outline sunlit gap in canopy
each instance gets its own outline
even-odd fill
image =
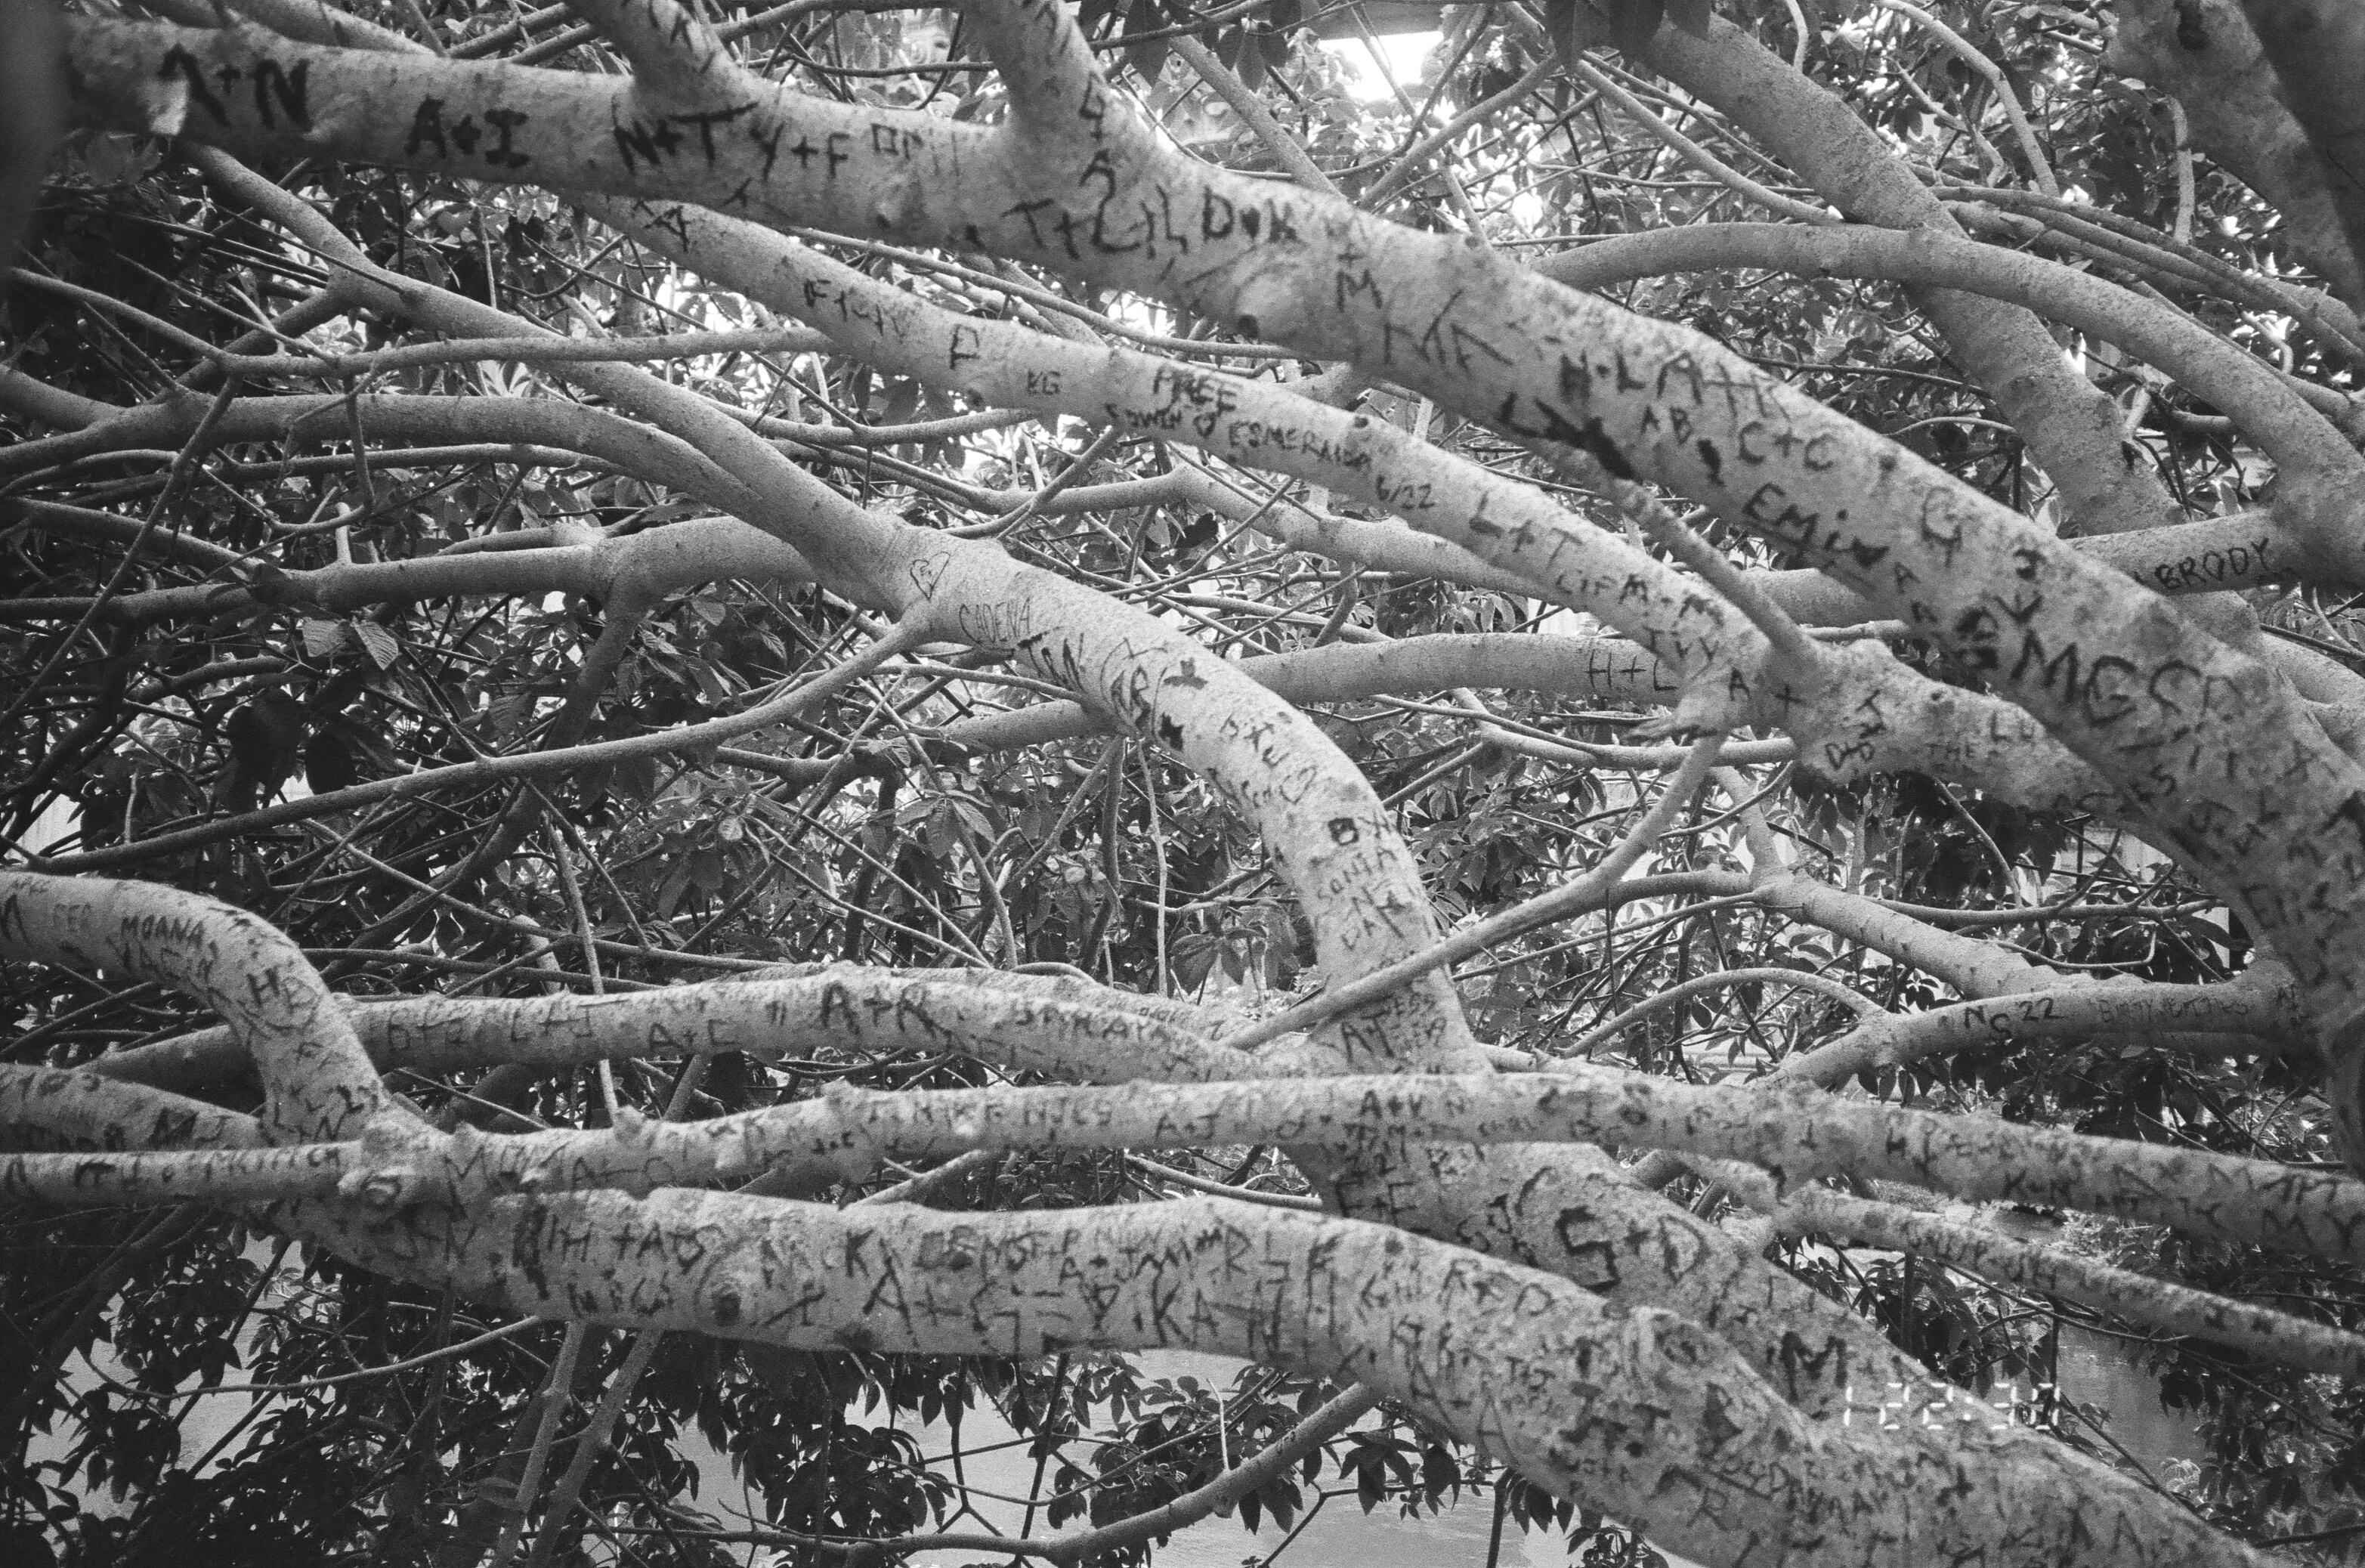
[[[1386,62],[1387,76],[1384,78],[1378,62],[1373,60],[1371,50],[1360,37],[1324,39],[1322,45],[1352,77],[1351,94],[1360,101],[1370,102],[1392,96],[1387,78],[1392,77],[1396,84],[1408,90],[1420,81],[1422,62],[1442,35],[1436,29],[1379,36],[1376,41]]]

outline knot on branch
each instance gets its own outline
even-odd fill
[[[364,1127],[359,1142],[359,1163],[338,1177],[338,1196],[375,1208],[392,1211],[454,1197],[459,1188],[454,1173],[460,1168],[449,1158],[448,1146],[457,1141],[432,1131],[410,1115],[390,1112],[373,1116]]]
[[[657,1121],[643,1114],[629,1104],[619,1103],[614,1106],[611,1119],[610,1136],[621,1148],[629,1150],[634,1148],[653,1145],[656,1137]]]
[[[312,608],[318,605],[318,595],[301,580],[277,566],[267,563],[257,563],[243,574],[243,588],[256,603],[273,609]]]
[[[1629,739],[1640,743],[1688,745],[1709,734],[1729,733],[1735,726],[1720,710],[1728,705],[1720,699],[1702,694],[1702,682],[1694,682],[1667,713],[1646,718],[1629,727]]]

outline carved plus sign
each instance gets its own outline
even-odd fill
[[[801,139],[800,142],[790,150],[791,153],[799,158],[801,167],[809,165],[811,159],[820,153],[821,150],[813,145],[809,139]]]

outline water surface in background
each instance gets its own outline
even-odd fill
[[[2097,1406],[2105,1413],[2100,1426],[2106,1438],[2083,1426],[2081,1435],[2106,1455],[2114,1441],[2131,1462],[2157,1480],[2165,1480],[2164,1468],[2177,1461],[2201,1461],[2206,1454],[2194,1412],[2168,1410],[2160,1398],[2158,1380],[2144,1367],[2135,1349],[2116,1336],[2066,1322],[2060,1327],[2055,1375],[2063,1397],[2079,1405]],[[2057,1219],[2005,1209],[1981,1210],[1978,1221],[2022,1240],[2048,1245],[2059,1242],[2062,1227]],[[1996,1397],[2027,1397],[2030,1392],[2024,1386]]]
[[[1493,1523],[1491,1495],[1465,1492],[1461,1504],[1440,1515],[1407,1518],[1395,1500],[1384,1501],[1368,1517],[1351,1494],[1328,1500],[1279,1557],[1278,1568],[1484,1568]],[[2161,1407],[2157,1383],[2118,1338],[2065,1324],[2061,1335],[2057,1375],[2067,1398],[2107,1410],[2106,1430],[2156,1478],[2169,1461],[2201,1458],[2203,1452],[2192,1420]],[[1267,1518],[1253,1535],[1235,1518],[1213,1518],[1176,1535],[1153,1556],[1157,1568],[1239,1568],[1276,1551],[1287,1532]],[[1022,1445],[996,1449],[1016,1437],[989,1403],[981,1403],[964,1418],[964,1471],[972,1485],[1022,1499],[1034,1484],[1034,1464]],[[683,1452],[699,1465],[701,1481],[695,1506],[721,1520],[762,1519],[764,1512],[724,1458],[693,1430],[683,1433]],[[1188,1351],[1150,1351],[1134,1357],[1144,1380],[1195,1378],[1205,1386],[1228,1391],[1246,1362]],[[182,1463],[202,1456],[250,1407],[246,1396],[201,1397],[180,1431]],[[1527,1535],[1507,1521],[1497,1562],[1501,1568],[1553,1568],[1570,1562],[1556,1532]],[[913,1430],[923,1453],[946,1473],[951,1431],[941,1424]],[[995,1529],[1015,1535],[1025,1505],[979,1498],[979,1507]],[[73,1444],[63,1423],[54,1432],[36,1436],[28,1459],[59,1459]],[[2017,1215],[1993,1215],[2015,1235],[2040,1241],[2053,1238],[2051,1222]],[[922,1553],[910,1561],[925,1568],[952,1568],[981,1560],[974,1551]],[[94,1367],[112,1376],[121,1372],[109,1346],[95,1346]],[[122,1512],[102,1490],[83,1504],[102,1516]],[[742,1548],[738,1562],[760,1562],[768,1556],[760,1548]],[[1318,1485],[1334,1488],[1345,1483],[1327,1467]],[[93,1367],[82,1367],[74,1383],[88,1386]],[[1683,1559],[1668,1556],[1670,1568],[1691,1568]],[[956,1529],[976,1530],[976,1520],[965,1518]],[[1999,1402],[2014,1397],[2014,1391],[1997,1389]]]
[[[1494,1520],[1491,1494],[1464,1492],[1461,1505],[1436,1516],[1406,1518],[1397,1501],[1384,1500],[1367,1516],[1353,1494],[1328,1499],[1301,1530],[1276,1560],[1281,1568],[1485,1568]],[[1238,1518],[1215,1517],[1178,1533],[1153,1554],[1154,1568],[1236,1568],[1262,1562],[1290,1533],[1267,1517],[1252,1535]],[[1033,1485],[1036,1468],[1024,1445],[995,1449],[1016,1436],[990,1404],[981,1402],[963,1420],[964,1474],[974,1488],[1023,1499]],[[1227,1391],[1248,1362],[1189,1351],[1149,1351],[1133,1357],[1145,1381],[1191,1376],[1205,1386]],[[1557,1532],[1526,1535],[1507,1520],[1497,1561],[1501,1568],[1553,1568],[1570,1562]],[[701,1506],[720,1516],[729,1505],[755,1511],[723,1457],[708,1450],[699,1454],[702,1473]],[[994,1528],[1014,1536],[1023,1519],[1024,1505],[979,1498],[979,1507]],[[974,1550],[922,1552],[908,1560],[920,1568],[957,1568],[990,1559]],[[944,1462],[951,1448],[949,1428],[940,1424],[911,1430],[930,1462]],[[1317,1485],[1330,1489],[1347,1484],[1327,1463]],[[970,1532],[981,1527],[966,1518],[955,1528]],[[1670,1557],[1670,1568],[1691,1568],[1683,1560]],[[1310,1504],[1314,1488],[1301,1484],[1301,1493]],[[1083,1528],[1070,1519],[1062,1531]],[[931,1468],[949,1474],[947,1462]],[[1048,1533],[1037,1517],[1037,1534]]]
[[[1493,1521],[1491,1495],[1465,1493],[1460,1505],[1434,1517],[1405,1518],[1397,1502],[1385,1500],[1367,1516],[1352,1494],[1329,1499],[1278,1556],[1275,1568],[1485,1568]],[[2065,1324],[2060,1336],[2057,1375],[2065,1397],[2106,1410],[2105,1429],[2146,1470],[2158,1478],[2168,1461],[2200,1458],[2203,1450],[2192,1422],[2162,1407],[2157,1383],[2118,1338]],[[1258,1568],[1288,1534],[1267,1518],[1254,1535],[1236,1518],[1212,1518],[1177,1534],[1153,1554],[1154,1568]],[[964,1473],[973,1487],[1023,1499],[1034,1484],[1034,1464],[1022,1445],[978,1454],[1016,1437],[990,1404],[981,1402],[963,1422]],[[1144,1381],[1191,1376],[1208,1387],[1229,1390],[1245,1361],[1186,1351],[1149,1351],[1134,1356]],[[1508,1521],[1496,1562],[1500,1568],[1558,1568],[1572,1562],[1557,1532],[1526,1534]],[[720,1516],[727,1507],[760,1515],[723,1458],[700,1444],[702,1507]],[[911,1429],[933,1467],[948,1474],[949,1428],[939,1425]],[[979,1498],[979,1508],[997,1529],[1015,1535],[1024,1516],[1024,1505]],[[987,1560],[974,1550],[921,1553],[909,1560],[921,1568],[958,1568]],[[1319,1486],[1345,1484],[1327,1464]],[[1663,1551],[1671,1568],[1697,1568],[1687,1560]],[[1999,1387],[1999,1403],[2028,1394]],[[955,1528],[976,1530],[973,1518]]]

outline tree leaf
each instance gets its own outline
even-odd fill
[[[323,662],[331,658],[345,646],[348,633],[347,624],[341,621],[307,617],[300,622],[299,628],[306,655],[308,659]]]
[[[307,782],[315,793],[328,793],[359,782],[359,767],[352,746],[334,729],[323,728],[315,732],[305,745],[303,756]]]
[[[353,623],[353,630],[368,657],[381,670],[390,669],[401,654],[401,641],[384,627],[373,622],[361,621]]]
[[[1664,0],[1612,0],[1609,19],[1612,43],[1630,62],[1640,61],[1664,21]]]
[[[291,695],[280,690],[264,691],[230,715],[223,728],[230,760],[220,786],[225,803],[234,809],[250,809],[275,792],[296,768],[303,747],[304,709]]]
[[[1698,38],[1706,38],[1713,10],[1712,0],[1664,0],[1666,18],[1687,34]]]
[[[1159,81],[1171,50],[1170,39],[1155,38],[1140,42],[1129,43],[1125,51],[1126,62],[1140,78],[1145,86],[1153,85]],[[1135,0],[1124,24],[1126,38],[1160,31],[1168,25],[1157,0]]]
[[[1268,76],[1268,59],[1263,48],[1261,33],[1254,29],[1244,29],[1242,45],[1234,66],[1243,84],[1252,92],[1261,90]]]
[[[1447,1491],[1458,1483],[1459,1472],[1441,1447],[1432,1443],[1423,1450],[1418,1493],[1432,1509],[1439,1507]]]
[[[517,735],[532,715],[536,703],[535,694],[528,689],[503,693],[494,698],[488,705],[488,716],[495,741],[505,746]]]
[[[1195,993],[1204,988],[1219,957],[1221,949],[1216,939],[1200,934],[1192,934],[1176,940],[1170,960],[1176,983],[1183,991]]]
[[[1609,18],[1587,0],[1545,0],[1545,22],[1553,46],[1564,63],[1574,65],[1591,49],[1609,45],[1613,40]]]

